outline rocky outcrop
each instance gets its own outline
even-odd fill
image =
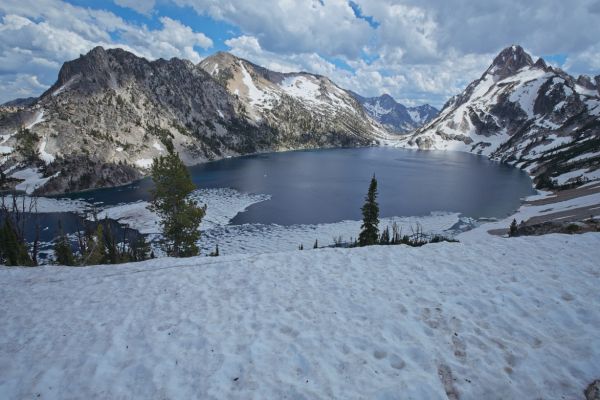
[[[598,79],[582,76],[575,78],[561,70],[549,66],[540,58],[536,62],[519,46],[512,46],[503,50],[479,79],[473,82],[460,94],[450,99],[436,118],[412,134],[402,144],[407,147],[429,149],[465,151],[483,155],[525,169],[535,177],[540,187],[569,185],[575,182],[582,183],[590,179],[600,179],[600,99]]]
[[[25,168],[35,167],[45,177],[50,178],[38,192],[53,193],[122,184],[144,175],[154,158],[173,148],[189,164],[249,153],[303,148],[368,145],[386,132],[369,118],[353,98],[326,78],[305,73],[283,74],[273,72],[226,53],[220,53],[198,65],[179,59],[148,61],[124,50],[96,47],[87,54],[64,64],[54,85],[32,104],[17,109],[3,110],[0,114],[0,147],[2,170],[7,174]],[[219,63],[218,73],[206,71],[207,62]]]

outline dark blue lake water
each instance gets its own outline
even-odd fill
[[[246,212],[238,214],[232,222],[236,224],[251,223],[274,223],[283,225],[325,223],[361,218],[360,212],[371,176],[375,174],[379,184],[379,202],[381,217],[426,215],[433,211],[459,212],[469,217],[504,217],[518,208],[521,198],[534,193],[530,178],[523,171],[470,154],[455,152],[416,151],[382,147],[366,148],[330,149],[262,154],[222,160],[190,167],[195,184],[201,188],[216,188],[229,187],[245,193],[262,193],[272,195],[271,200],[252,205]],[[131,185],[117,188],[96,190],[69,196],[109,204],[129,202],[150,198],[151,180],[146,179]]]

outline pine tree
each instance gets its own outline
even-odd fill
[[[299,250],[303,250],[304,248],[303,249],[303,244],[300,244],[299,249]]]
[[[380,239],[380,244],[383,245],[389,245],[390,243],[390,234],[389,227],[386,226],[386,228],[382,233]]]
[[[206,206],[200,207],[197,202],[188,197],[195,188],[188,171],[176,152],[168,152],[170,153],[154,160],[151,171],[155,187],[150,208],[158,213],[161,218],[161,224],[166,253],[171,256],[178,257],[186,257],[198,255],[199,251],[197,243],[200,237],[199,225],[205,214]]]
[[[117,241],[114,235],[111,227],[107,217],[105,217],[104,224],[106,227],[106,231],[103,236],[104,240],[104,244],[106,251],[106,262],[110,264],[117,264],[123,261],[125,254],[121,254],[119,250]]]
[[[373,174],[369,187],[367,195],[365,199],[365,203],[362,208],[363,221],[360,234],[358,240],[359,246],[367,246],[377,244],[379,237],[379,232],[378,228],[379,220],[379,207],[376,200],[377,196],[377,180]]]
[[[22,239],[19,236],[16,229],[10,219],[8,215],[5,218],[4,223],[0,231],[0,261],[4,262],[5,265],[10,266],[33,266],[34,263],[28,252],[26,242]]]
[[[59,229],[59,235],[54,247],[55,258],[58,265],[62,265],[71,266],[75,265],[75,259],[70,242],[66,236],[63,231],[61,222],[59,221],[58,225]]]
[[[517,236],[518,232],[518,228],[516,220],[514,218],[510,225],[509,232],[509,237],[512,237]]]
[[[154,258],[154,254],[151,250],[150,244],[149,244],[144,236],[140,234],[140,236],[131,242],[130,241],[130,246],[129,259],[132,261],[141,261],[145,260],[149,258]]]
[[[95,234],[91,235],[88,239],[88,243],[86,247],[88,249],[88,253],[84,256],[83,265],[97,265],[102,264],[106,262],[106,248],[104,234],[104,230],[102,224],[98,223]]]
[[[314,245],[313,244],[313,249],[318,249],[318,241],[316,238]]]

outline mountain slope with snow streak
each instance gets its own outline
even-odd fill
[[[339,87],[326,77],[303,72],[283,73],[272,71],[225,52],[219,52],[201,61],[199,65],[214,78],[244,105],[247,116],[257,124],[263,124],[291,136],[301,136],[312,137],[316,140],[322,136],[328,137],[327,142],[342,144],[368,144],[375,140],[388,137],[388,132],[368,115],[349,92]]]
[[[0,268],[0,291],[3,301],[0,340],[0,393],[3,398],[281,398],[285,397],[323,399],[337,398],[472,399],[582,398],[583,389],[600,374],[600,300],[599,233],[579,235],[554,235],[509,239],[493,237],[467,243],[444,243],[415,248],[400,246],[377,246],[368,248],[307,250],[265,255],[156,260],[118,266],[80,267]]]
[[[413,134],[401,146],[426,149],[465,151],[484,155],[525,169],[535,177],[555,180],[557,184],[573,182],[577,179],[594,179],[600,166],[600,157],[591,156],[584,160],[579,156],[600,149],[600,86],[587,77],[574,78],[563,71],[549,66],[540,58],[536,62],[519,46],[512,46],[505,49],[497,56],[481,78],[471,83],[464,92],[450,99],[436,118]],[[577,170],[582,170],[565,180],[561,176]]]

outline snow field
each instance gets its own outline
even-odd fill
[[[335,245],[335,239],[341,236],[344,243],[349,243],[351,239],[357,239],[362,222],[354,219],[335,223],[308,225],[295,225],[289,226],[256,224],[230,225],[223,224],[206,229],[201,225],[202,235],[199,244],[204,255],[214,250],[218,243],[220,254],[257,254],[297,250],[301,244],[306,249],[312,249],[316,239],[319,247]],[[390,234],[394,222],[398,225],[402,233],[411,235],[418,225],[422,226],[424,233],[429,234],[439,234],[452,236],[447,232],[459,222],[459,213],[444,213],[440,212],[425,216],[415,217],[401,217],[381,218],[379,227],[381,232],[386,226],[390,228]]]
[[[207,213],[201,224],[202,236],[199,243],[203,254],[211,253],[218,244],[221,254],[254,254],[296,250],[301,243],[305,249],[311,248],[317,239],[320,247],[334,245],[334,238],[341,236],[344,242],[349,242],[351,238],[357,238],[362,221],[344,221],[326,224],[285,226],[273,224],[268,225],[260,224],[229,225],[230,220],[253,204],[269,200],[270,196],[262,194],[244,194],[232,189],[203,189],[193,192],[200,205],[207,204]],[[160,232],[159,217],[153,212],[147,209],[149,202],[142,201],[105,208],[98,213],[98,219],[106,217],[117,220],[145,234],[156,234]],[[419,223],[426,233],[444,233],[459,222],[459,214],[455,213],[437,212],[430,215],[417,217],[394,217],[381,219],[380,230],[396,222],[404,234],[411,234]]]
[[[325,249],[251,256],[154,260],[136,264],[90,267],[1,268],[0,293],[2,300],[0,334],[0,398],[161,398],[246,399],[250,398],[341,399],[478,399],[581,398],[584,387],[600,375],[600,300],[599,233],[506,239],[490,237],[485,243],[443,243],[421,247],[387,246],[353,249]]]
[[[590,207],[600,204],[600,193],[594,193],[567,200],[559,201],[550,204],[536,205],[524,204],[512,215],[504,219],[498,221],[485,223],[471,230],[458,234],[457,239],[461,241],[485,241],[490,237],[487,232],[494,229],[507,229],[514,218],[519,223],[534,217],[542,216],[575,209],[585,207]],[[532,196],[526,198],[526,200],[532,201],[555,197],[551,192],[544,192],[538,191],[540,194]],[[599,182],[592,182],[590,184],[596,184]],[[600,215],[600,211],[595,215]]]
[[[200,205],[207,204],[207,212],[202,222],[201,227],[202,230],[211,229],[218,226],[225,225],[240,212],[243,212],[246,208],[255,203],[268,200],[270,196],[262,194],[245,194],[232,189],[222,188],[220,189],[200,189],[194,191],[192,197],[197,200]],[[149,202],[143,201],[108,207],[101,210],[98,214],[99,218],[107,217],[128,225],[130,227],[139,231],[144,234],[156,233],[160,232],[159,219],[158,215],[148,209]]]

